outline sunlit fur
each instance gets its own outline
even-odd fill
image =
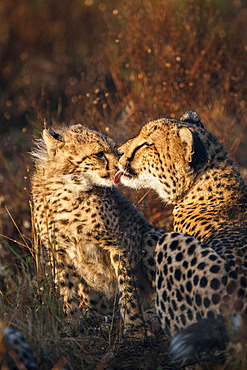
[[[168,333],[173,334],[184,328],[189,328],[174,339],[171,350],[174,356],[180,359],[179,347],[190,356],[194,356],[199,347],[203,351],[203,341],[200,335],[200,319],[214,319],[219,314],[247,316],[247,189],[236,166],[221,143],[203,127],[196,112],[188,112],[179,120],[165,118],[147,123],[136,138],[130,140],[118,149],[122,154],[118,166],[123,172],[121,179],[123,183],[134,188],[145,187],[156,190],[164,202],[173,205],[174,233],[163,234],[156,248],[156,286],[157,294],[156,305],[163,329]],[[213,343],[214,334],[211,329],[210,335]],[[194,341],[187,341],[187,333]],[[190,329],[190,323],[199,323]],[[205,351],[209,341],[205,340]],[[118,170],[118,179],[121,174]],[[201,341],[199,346],[197,338]]]
[[[118,163],[118,156],[114,142],[102,134],[88,129],[80,125],[75,125],[58,132],[44,130],[43,137],[38,144],[38,149],[33,151],[36,164],[32,180],[33,205],[35,226],[39,238],[46,251],[46,258],[56,261],[56,268],[57,279],[63,299],[65,314],[75,313],[79,308],[95,310],[103,314],[112,314],[115,296],[117,296],[121,313],[126,325],[144,327],[144,311],[154,307],[154,253],[155,245],[161,233],[152,227],[131,203],[113,186],[113,179]]]

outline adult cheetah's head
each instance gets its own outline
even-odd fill
[[[119,150],[122,155],[119,162],[119,169],[113,182],[117,183],[121,180],[123,184],[136,188],[151,188],[157,191],[163,200],[171,204],[185,194],[195,179],[205,166],[208,161],[207,135],[207,131],[203,127],[197,114],[193,112],[187,112],[180,120],[165,118],[150,122],[143,127],[140,133],[137,137],[126,142]]]
[[[55,132],[44,129],[43,134],[43,139],[40,140],[38,150],[34,151],[33,156],[35,157],[38,167],[42,167],[50,171],[53,177],[59,178],[64,181],[65,180],[83,190],[89,190],[94,186],[112,186],[112,182],[118,163],[118,157],[115,143],[111,139],[100,133],[89,129],[79,124]]]

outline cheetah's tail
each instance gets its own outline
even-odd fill
[[[205,319],[191,325],[177,333],[173,338],[170,345],[170,352],[173,358],[176,362],[181,361],[185,363],[196,360],[202,360],[207,359],[214,354],[220,354],[221,359],[230,342],[240,342],[244,339],[242,335],[246,328],[245,321],[245,317],[242,315],[233,315],[230,317],[230,321],[225,319],[225,317],[219,315],[218,317]]]
[[[0,350],[1,354],[1,358],[4,354],[4,351],[7,356],[6,361],[7,359],[7,368],[11,370],[16,369],[24,368],[27,370],[37,370],[37,366],[34,360],[33,354],[31,349],[29,345],[23,336],[19,331],[12,328],[4,328],[1,334],[2,338],[1,339],[1,348]]]

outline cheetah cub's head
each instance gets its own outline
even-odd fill
[[[180,120],[166,118],[160,119],[147,123],[142,129],[138,136],[126,142],[119,150],[122,155],[119,162],[119,170],[116,174],[114,180],[115,184],[119,183],[120,177],[123,184],[135,188],[150,188],[155,190],[166,203],[173,203],[184,195],[192,184],[199,172],[203,170],[208,160],[208,151],[204,141],[205,131],[198,115],[194,112],[186,112]]]
[[[78,124],[55,132],[50,130],[44,129],[43,136],[38,145],[38,149],[33,154],[37,164],[37,168],[46,171],[46,175],[51,179],[55,179],[74,186],[80,190],[89,190],[95,186],[112,186],[112,182],[118,165],[118,158],[116,146],[114,142],[103,134],[89,129]]]

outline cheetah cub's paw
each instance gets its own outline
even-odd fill
[[[132,323],[130,322],[124,324],[124,335],[130,335],[133,337],[141,339],[154,338],[161,330],[161,326],[157,315],[155,306],[149,309],[148,309],[142,313],[142,317],[139,317],[138,320]]]

